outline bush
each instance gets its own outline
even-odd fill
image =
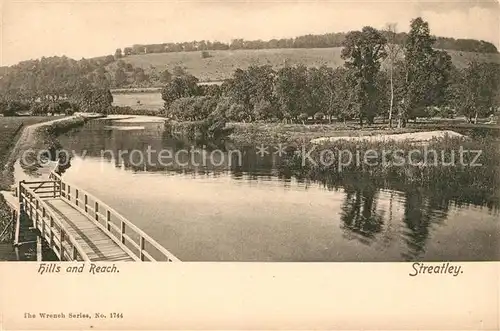
[[[324,119],[325,117],[324,113],[320,112],[318,112],[314,114],[314,119],[318,121],[320,121]]]
[[[18,112],[20,112],[29,111],[30,107],[29,103],[25,103],[17,101],[11,101],[9,102],[1,102],[0,105],[0,113],[4,116],[16,116]]]
[[[220,141],[226,139],[233,130],[232,128],[227,128],[225,120],[215,116],[210,116],[204,120],[185,122],[180,122],[174,121],[170,122],[171,128],[171,134],[175,136],[199,143],[199,142],[216,141]]]
[[[162,116],[162,114],[157,111],[151,110],[142,110],[134,109],[128,106],[113,106],[109,109],[108,114],[111,115],[126,115],[147,116]]]
[[[201,56],[203,59],[212,57],[211,54],[207,51],[202,51],[201,54]]]
[[[171,104],[167,113],[168,117],[180,121],[197,121],[201,120],[206,119],[216,110],[218,98],[207,96],[194,96],[192,97],[188,97],[180,98],[176,100]]]

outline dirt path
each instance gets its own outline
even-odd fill
[[[14,177],[13,175],[14,165],[21,154],[33,146],[36,140],[35,134],[39,128],[50,125],[57,122],[64,121],[71,119],[76,118],[76,116],[65,117],[56,119],[51,121],[43,122],[24,127],[20,135],[11,151],[9,156],[4,167],[2,170],[1,177],[4,178],[4,182],[9,186],[14,184]]]

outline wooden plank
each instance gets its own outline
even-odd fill
[[[103,231],[94,223],[70,205],[64,200],[53,199],[47,202],[52,209],[61,219],[65,224],[66,231],[72,235],[84,250],[85,252],[92,261],[104,261],[118,259],[125,261],[131,261],[135,260],[131,257]]]

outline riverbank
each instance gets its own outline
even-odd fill
[[[357,142],[382,142],[399,141],[397,142],[407,141],[413,143],[426,143],[432,140],[449,138],[464,137],[464,136],[454,131],[448,130],[444,130],[440,131],[429,131],[405,133],[393,134],[383,134],[364,136],[346,136],[324,137],[313,139],[310,142],[316,144],[321,144],[343,140]]]
[[[10,191],[14,182],[14,166],[19,157],[26,151],[30,149],[35,150],[45,148],[49,144],[53,144],[56,136],[70,129],[83,124],[87,118],[80,116],[70,116],[61,118],[51,119],[50,117],[30,118],[0,118],[0,135],[10,143],[2,146],[0,150],[0,164],[1,168],[0,185],[0,190]],[[8,225],[10,217],[10,209],[7,205],[2,195],[0,195],[0,232]],[[14,130],[9,126],[6,125],[7,122],[15,123],[19,122],[20,127]],[[4,241],[9,239],[2,238]]]
[[[487,137],[498,138],[500,131],[499,126],[467,124],[416,123],[418,124],[410,123],[406,128],[388,128],[386,124],[378,124],[361,127],[355,123],[313,124],[305,124],[257,123],[228,123],[227,127],[232,129],[232,133],[229,137],[236,145],[241,146],[272,145],[280,143],[290,146],[299,146],[312,141],[347,139],[345,140],[372,140],[376,137],[406,134],[397,138],[411,138],[413,133],[421,133],[413,137],[423,140],[427,140],[431,139],[433,135],[442,136],[442,132],[453,131],[451,135],[456,136],[455,133],[472,137]],[[440,131],[441,133],[431,134],[435,131]]]
[[[2,179],[0,183],[0,188],[4,190],[9,190],[11,185],[14,184],[14,179],[13,175],[14,165],[16,161],[22,154],[24,152],[30,149],[34,150],[43,148],[48,144],[50,144],[54,136],[72,128],[82,125],[86,119],[80,116],[70,116],[37,123],[24,127],[23,129],[9,153],[2,166]]]

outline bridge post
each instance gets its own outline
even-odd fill
[[[85,194],[84,201],[85,204],[84,209],[87,214],[88,211],[88,196],[89,195]]]
[[[34,228],[37,229],[38,229],[39,217],[39,203],[38,199],[36,200],[35,201],[35,206],[36,212],[35,210],[34,224]]]
[[[35,222],[35,218],[33,214],[33,197],[34,199],[33,195],[30,194],[29,201],[29,215],[33,222],[34,228],[36,228]]]
[[[125,236],[124,238],[125,230],[125,224],[122,219],[121,224],[121,236],[120,234],[122,244],[125,244]]]
[[[46,226],[45,222],[46,214],[46,210],[44,206],[42,209],[42,229],[41,234],[42,232],[42,238],[45,239],[45,230]]]
[[[75,194],[76,194],[75,199],[76,206],[79,206],[79,191],[77,188]]]
[[[60,236],[60,260],[63,261],[64,259],[64,242],[65,234],[64,236],[64,231],[61,227]]]
[[[95,203],[94,213],[95,211],[95,219],[98,223],[99,221],[99,214],[98,216],[99,210],[99,205],[97,201]]]
[[[50,216],[50,248],[53,249],[54,245],[54,221],[52,216]]]
[[[24,180],[22,181],[20,181],[18,187],[18,200],[20,204],[22,201],[22,196],[23,192],[22,190],[22,186],[25,182]]]
[[[39,262],[43,261],[43,238],[42,238],[39,236],[37,236],[36,246],[37,256],[37,262]]]
[[[141,236],[140,239],[140,260],[143,261],[144,261],[144,254],[143,252],[145,248],[145,241],[144,237]]]
[[[73,261],[77,261],[78,259],[78,254],[77,249],[74,245],[73,247],[72,254],[72,259]]]
[[[111,217],[111,212],[108,210],[107,209],[106,216],[106,229],[109,231],[111,231],[111,225],[110,227]]]

